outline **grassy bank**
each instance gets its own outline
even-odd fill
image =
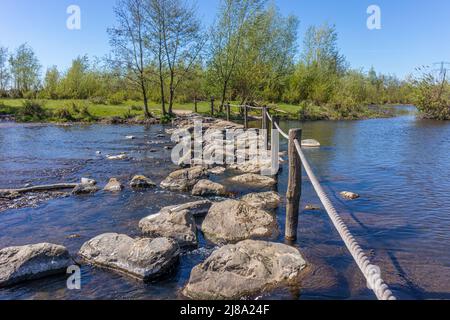
[[[34,100],[34,101],[19,99],[0,99],[0,115],[6,115],[11,116],[19,122],[95,122],[113,118],[117,118],[125,120],[132,119],[144,119],[142,103],[135,101],[127,101],[121,104],[115,105],[110,105],[100,104],[84,100]],[[318,120],[361,119],[384,117],[391,116],[388,107],[364,107],[348,109],[339,108],[339,109],[327,106],[317,106],[306,104],[299,106],[287,104],[270,105],[272,112],[285,119]],[[193,103],[175,103],[174,109],[182,111],[193,111],[194,108]],[[198,102],[198,112],[207,114],[211,111],[210,102]],[[161,110],[158,103],[150,103],[150,111],[157,117],[161,117]],[[238,112],[237,108],[232,109],[233,114],[237,116]],[[259,115],[258,110],[249,114]]]

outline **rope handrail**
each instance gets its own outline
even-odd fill
[[[252,106],[246,105],[241,105],[231,104],[227,104],[231,107],[244,108],[246,107],[250,109],[260,110],[264,109],[261,107]]]
[[[371,264],[368,258],[363,251],[360,246],[347,227],[342,219],[339,215],[329,199],[311,168],[301,148],[301,142],[294,140],[295,146],[307,174],[326,211],[333,223],[335,227],[367,281],[379,300],[397,300],[382,278],[377,267]]]
[[[323,189],[314,173],[301,148],[301,141],[294,140],[295,147],[305,170],[317,194],[332,222],[353,258],[366,279],[371,288],[379,300],[396,300],[396,298],[382,278],[377,267],[370,263],[370,261],[339,215]],[[269,121],[273,123],[283,137],[289,140],[289,135],[285,133],[267,112],[266,115]]]

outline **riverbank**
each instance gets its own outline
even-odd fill
[[[95,123],[118,124],[144,124],[165,123],[171,120],[161,116],[161,111],[157,103],[150,103],[150,111],[155,118],[145,119],[141,102],[135,101],[127,101],[117,105],[107,104],[101,104],[86,100],[35,100],[13,99],[0,99],[0,120],[21,122],[62,123]],[[366,106],[350,108],[338,108],[331,106],[316,106],[307,104],[301,105],[283,104],[270,105],[271,112],[285,120],[315,121],[322,120],[358,120],[376,118],[385,118],[393,116],[392,105],[380,106]],[[185,113],[194,112],[194,103],[175,103],[174,108],[175,112]],[[197,112],[201,114],[211,114],[211,102],[197,102]],[[250,111],[249,116],[259,117],[258,112]],[[237,116],[239,110],[232,108],[232,112]],[[226,115],[218,113],[218,117]]]

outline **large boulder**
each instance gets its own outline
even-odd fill
[[[226,191],[224,186],[218,183],[215,183],[209,180],[202,179],[194,187],[192,191],[192,195],[197,196],[222,196],[226,195]]]
[[[193,268],[188,283],[182,293],[189,298],[205,300],[210,299],[237,299],[254,296],[275,288],[297,282],[301,275],[301,271],[306,267],[306,263],[297,249],[284,244],[259,241],[248,240],[232,245],[227,245],[217,250],[203,263]]]
[[[271,177],[254,174],[249,173],[249,174],[240,175],[235,177],[231,178],[231,181],[236,183],[257,187],[268,187],[273,186],[277,183],[275,179]]]
[[[109,192],[119,192],[123,190],[124,186],[115,178],[111,178],[108,183],[104,188],[103,190]]]
[[[67,268],[73,263],[71,259],[68,251],[65,247],[58,245],[46,243],[12,247],[0,250],[0,287],[9,286],[24,281],[37,279],[54,274],[65,273]]]
[[[241,200],[254,207],[265,210],[275,210],[280,205],[281,201],[281,197],[278,193],[271,191],[272,192],[253,193],[246,195],[245,196],[241,198]]]
[[[274,216],[268,212],[249,205],[243,201],[231,200],[225,201],[213,204],[202,224],[202,230],[207,239],[215,243],[235,243],[243,240],[252,238],[273,237],[277,234],[277,224]]]
[[[252,159],[254,160],[245,161],[245,162],[241,164],[237,163],[230,165],[230,168],[241,172],[244,173],[260,174],[263,170],[267,171],[270,170],[271,166],[272,165],[271,160],[266,161],[262,161],[258,159]]]
[[[156,185],[152,180],[142,175],[138,175],[134,176],[130,183],[130,187],[138,189],[149,188],[155,187]]]
[[[187,210],[178,210],[162,209],[159,213],[143,218],[139,223],[139,227],[144,235],[150,237],[165,237],[173,239],[178,243],[180,247],[190,247],[198,245],[197,234],[197,227],[192,214]]]
[[[179,248],[175,241],[167,238],[143,239],[133,239],[127,236],[113,233],[108,233],[96,237],[85,243],[79,251],[79,255],[88,262],[98,266],[110,269],[145,281],[156,278],[166,273],[172,269],[178,260],[179,254]]]
[[[165,180],[161,182],[161,187],[167,189],[174,191],[188,191],[203,178],[207,177],[208,173],[203,167],[199,166],[195,166],[190,168],[178,170],[170,174]]]

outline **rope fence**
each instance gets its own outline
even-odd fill
[[[265,116],[279,132],[280,134],[290,142],[290,148],[294,148],[299,158],[299,163],[303,166],[312,185],[333,224],[362,273],[366,279],[369,286],[374,292],[378,300],[396,300],[395,296],[381,277],[379,268],[372,264],[336,210],[326,194],[310,165],[301,148],[301,139],[295,139],[299,131],[301,137],[301,130],[291,130],[290,134],[286,134],[279,126],[276,120],[267,112]],[[294,159],[291,159],[292,155],[290,151],[290,174],[288,190],[288,200],[299,202],[299,193],[297,190],[297,197],[292,197],[291,183],[296,181],[301,183],[301,177],[292,177],[292,172],[301,176],[301,169],[298,173]],[[294,226],[295,232],[298,221],[298,203],[293,212],[287,212],[287,219],[286,223],[287,227]],[[287,221],[295,215],[296,222]],[[291,204],[287,203],[287,210],[289,211]]]

